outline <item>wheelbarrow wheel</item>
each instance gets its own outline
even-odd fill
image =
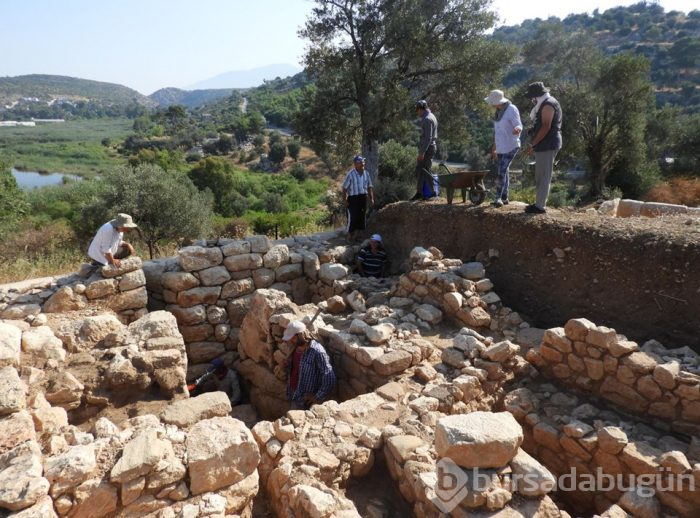
[[[476,205],[480,205],[484,201],[486,197],[486,193],[485,191],[470,189],[468,194],[470,202]]]

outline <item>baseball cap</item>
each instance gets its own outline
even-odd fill
[[[381,243],[382,241],[382,239],[380,235],[378,234],[374,234],[369,238],[372,240]]]
[[[353,162],[355,163],[360,162],[364,163],[365,162],[365,158],[359,155],[358,155],[354,157]]]
[[[290,322],[288,326],[287,326],[283,335],[283,341],[288,341],[294,336],[305,331],[306,330],[306,326],[302,321],[297,320]]]

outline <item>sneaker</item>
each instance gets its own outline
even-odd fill
[[[496,200],[490,204],[494,207],[497,208],[503,207],[504,203],[503,201],[499,199],[500,200]]]
[[[524,212],[530,214],[542,214],[546,213],[546,209],[544,209],[540,208],[533,204],[534,205],[529,205],[525,208]]]

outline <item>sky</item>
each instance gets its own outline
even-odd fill
[[[163,87],[186,88],[193,84],[233,70],[246,70],[267,65],[285,63],[299,66],[306,44],[298,35],[315,2],[310,0],[0,0],[0,17],[2,24],[0,35],[0,77],[30,74],[56,74],[121,84],[147,95]],[[603,11],[613,6],[635,4],[638,0],[582,0],[567,2],[554,1],[537,4],[521,0],[493,0],[492,8],[500,17],[502,25],[515,25],[529,18],[556,16],[562,18],[571,13],[591,12],[597,8]],[[666,11],[675,10],[686,12],[698,8],[697,0],[659,0]]]

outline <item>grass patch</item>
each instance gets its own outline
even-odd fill
[[[107,170],[116,165],[123,163],[124,159],[111,148],[102,145],[102,140],[108,138],[113,144],[119,142],[131,133],[133,121],[125,118],[117,119],[86,119],[67,121],[63,123],[40,124],[34,127],[0,127],[0,147],[5,155],[9,157],[14,167],[20,170],[44,172],[56,172],[90,176]]]

